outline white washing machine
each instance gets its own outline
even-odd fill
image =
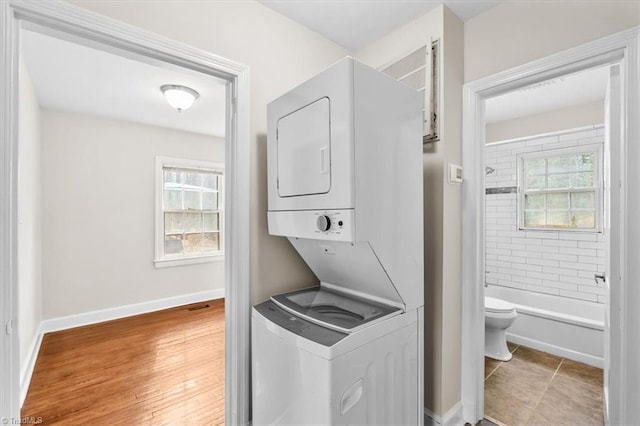
[[[254,361],[254,424],[267,425],[416,425],[419,408],[416,393],[419,387],[417,354],[418,340],[417,313],[402,315],[401,309],[372,302],[322,288],[318,287],[278,296],[256,306],[253,315],[252,345],[265,355]]]
[[[350,58],[346,58],[268,105],[268,233],[286,237],[320,280],[320,286],[281,294],[255,306],[252,313],[253,425],[419,425],[423,423],[423,321],[422,122],[420,95],[414,90]]]

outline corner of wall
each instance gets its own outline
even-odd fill
[[[442,325],[442,346],[441,413],[447,413],[461,402],[461,310],[462,232],[462,185],[448,182],[447,176],[449,164],[462,165],[462,90],[464,79],[464,23],[445,6],[443,12],[444,32],[442,43],[442,76],[443,92],[441,109],[442,123],[442,139],[440,143],[444,145],[444,183],[443,206],[444,217],[443,226],[443,251],[442,310],[443,314]]]
[[[42,245],[42,232],[41,201],[42,197],[41,126],[41,113],[34,87],[25,64],[21,59],[19,65],[19,135],[18,210],[18,289],[19,296],[18,317],[18,328],[20,347],[20,368],[22,373],[27,370],[31,359],[30,349],[39,337],[39,328],[42,317],[42,265],[41,261]]]

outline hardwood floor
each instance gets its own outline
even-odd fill
[[[31,384],[22,411],[22,417],[41,417],[43,425],[224,425],[224,300],[221,299],[49,334],[44,336]]]

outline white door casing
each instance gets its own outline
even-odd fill
[[[626,424],[640,417],[640,405],[625,402],[640,400],[640,369],[633,360],[640,359],[640,339],[634,338],[635,324],[640,323],[640,310],[634,309],[640,302],[640,286],[636,285],[640,270],[640,224],[629,220],[640,215],[640,167],[640,123],[638,123],[640,95],[640,73],[638,59],[640,55],[640,26],[629,29],[500,73],[464,85],[463,120],[463,243],[462,320],[462,380],[461,387],[465,421],[475,424],[484,414],[484,154],[485,133],[484,104],[486,99],[532,84],[567,74],[606,64],[619,64],[620,72],[621,113],[620,138],[611,141],[611,170],[616,168],[619,178],[611,187],[611,215],[610,250],[612,258],[617,254],[618,262],[613,262],[608,271],[612,285],[610,317],[611,338],[608,350],[613,367],[609,372],[608,403],[608,421],[612,424]]]
[[[132,54],[188,68],[227,80],[227,110],[225,162],[226,168],[225,190],[227,219],[225,225],[225,294],[227,299],[225,317],[225,420],[227,425],[247,425],[250,419],[250,302],[249,157],[249,71],[246,66],[81,8],[62,1],[30,2],[19,0],[0,1],[0,293],[0,319],[2,326],[0,333],[0,419],[16,422],[20,417],[19,394],[19,351],[17,333],[4,332],[17,329],[17,234],[18,70],[20,28],[23,27],[117,52]]]

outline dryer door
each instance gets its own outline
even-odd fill
[[[324,97],[302,108],[279,119],[277,125],[277,150],[278,192],[281,197],[288,197],[328,193],[331,187],[330,140],[330,101],[328,97]]]

